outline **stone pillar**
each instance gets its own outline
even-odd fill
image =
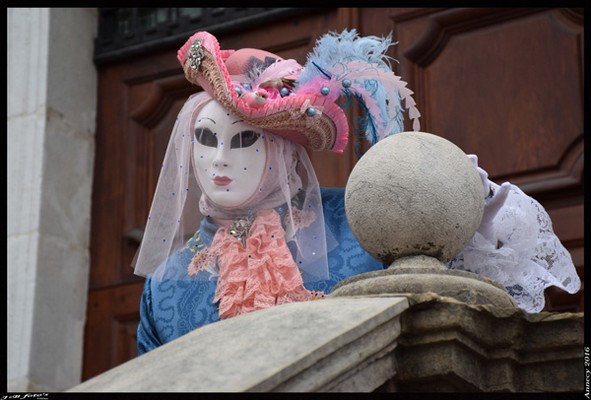
[[[8,68],[8,155],[8,248],[7,267],[8,283],[7,378],[9,391],[48,391],[64,389],[80,382],[89,266],[90,216],[96,104],[96,72],[93,62],[94,41],[97,24],[96,8],[9,8],[7,18]]]
[[[472,273],[447,269],[444,262],[457,255],[473,236],[482,220],[484,205],[484,192],[480,176],[464,152],[448,140],[429,133],[417,132],[403,132],[382,140],[368,150],[356,165],[349,178],[345,195],[345,206],[350,227],[361,245],[372,255],[390,266],[387,270],[370,272],[349,278],[336,286],[330,295],[335,296],[386,294],[414,294],[432,292],[442,296],[452,297],[469,304],[489,304],[503,308],[514,308],[515,304],[504,288],[491,280]]]

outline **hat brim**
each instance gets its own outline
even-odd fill
[[[263,106],[251,107],[236,91],[224,61],[232,54],[232,50],[221,51],[217,39],[207,32],[198,32],[190,38],[179,51],[177,56],[189,81],[201,87],[225,108],[247,123],[305,146],[315,151],[328,150],[341,153],[347,144],[348,134],[348,122],[342,108],[322,95],[318,96],[309,93],[286,96],[267,100]],[[190,57],[191,46],[199,52],[198,62]],[[314,108],[314,113],[308,113],[309,108]]]

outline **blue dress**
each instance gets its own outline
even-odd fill
[[[203,246],[211,243],[217,227],[206,219],[203,219],[200,229],[192,239],[188,241],[186,246],[171,256],[170,265],[179,266],[176,270],[170,269],[166,278],[161,281],[146,279],[140,303],[140,320],[137,333],[138,356],[177,338],[199,327],[219,320],[217,305],[213,301],[217,280],[198,280],[176,279],[171,275],[186,274],[186,268],[197,250]],[[339,245],[328,253],[329,278],[325,280],[305,283],[305,287],[310,290],[330,292],[334,285],[348,277],[371,271],[386,268],[383,264],[368,254],[359,244],[350,229],[346,217],[344,205],[344,188],[321,188],[325,223]]]

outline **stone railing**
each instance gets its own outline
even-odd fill
[[[342,297],[302,303],[294,303],[242,315],[203,327],[81,384],[69,391],[141,391],[219,392],[236,391],[372,391],[395,375],[394,363],[391,355],[397,344],[397,338],[400,333],[400,314],[409,307],[406,298],[393,297],[353,298]]]
[[[203,327],[72,388],[68,392],[277,392],[366,391],[484,391],[571,392],[583,390],[583,317],[578,314],[542,313],[528,316],[517,310],[497,309],[487,305],[474,305],[431,293],[403,296],[375,295],[359,297],[336,297],[313,302],[289,304],[240,316]]]
[[[327,298],[317,301],[288,304],[239,316],[203,327],[72,388],[68,392],[144,392],[149,391],[214,392],[407,391],[425,391],[580,392],[584,390],[583,314],[557,313],[527,314],[518,309],[512,299],[500,285],[483,277],[463,271],[448,270],[441,261],[456,254],[474,234],[483,215],[481,182],[474,168],[462,152],[450,143],[432,134],[397,134],[374,145],[356,166],[348,182],[346,194],[347,216],[352,229],[362,246],[375,257],[391,265],[388,269],[358,275],[339,283]]]

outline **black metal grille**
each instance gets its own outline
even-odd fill
[[[94,59],[96,64],[102,64],[164,47],[182,44],[185,39],[197,30],[205,30],[217,35],[237,29],[242,29],[267,22],[296,16],[305,13],[309,13],[318,9],[306,8],[99,8],[99,29],[98,36],[95,42],[95,52]]]

